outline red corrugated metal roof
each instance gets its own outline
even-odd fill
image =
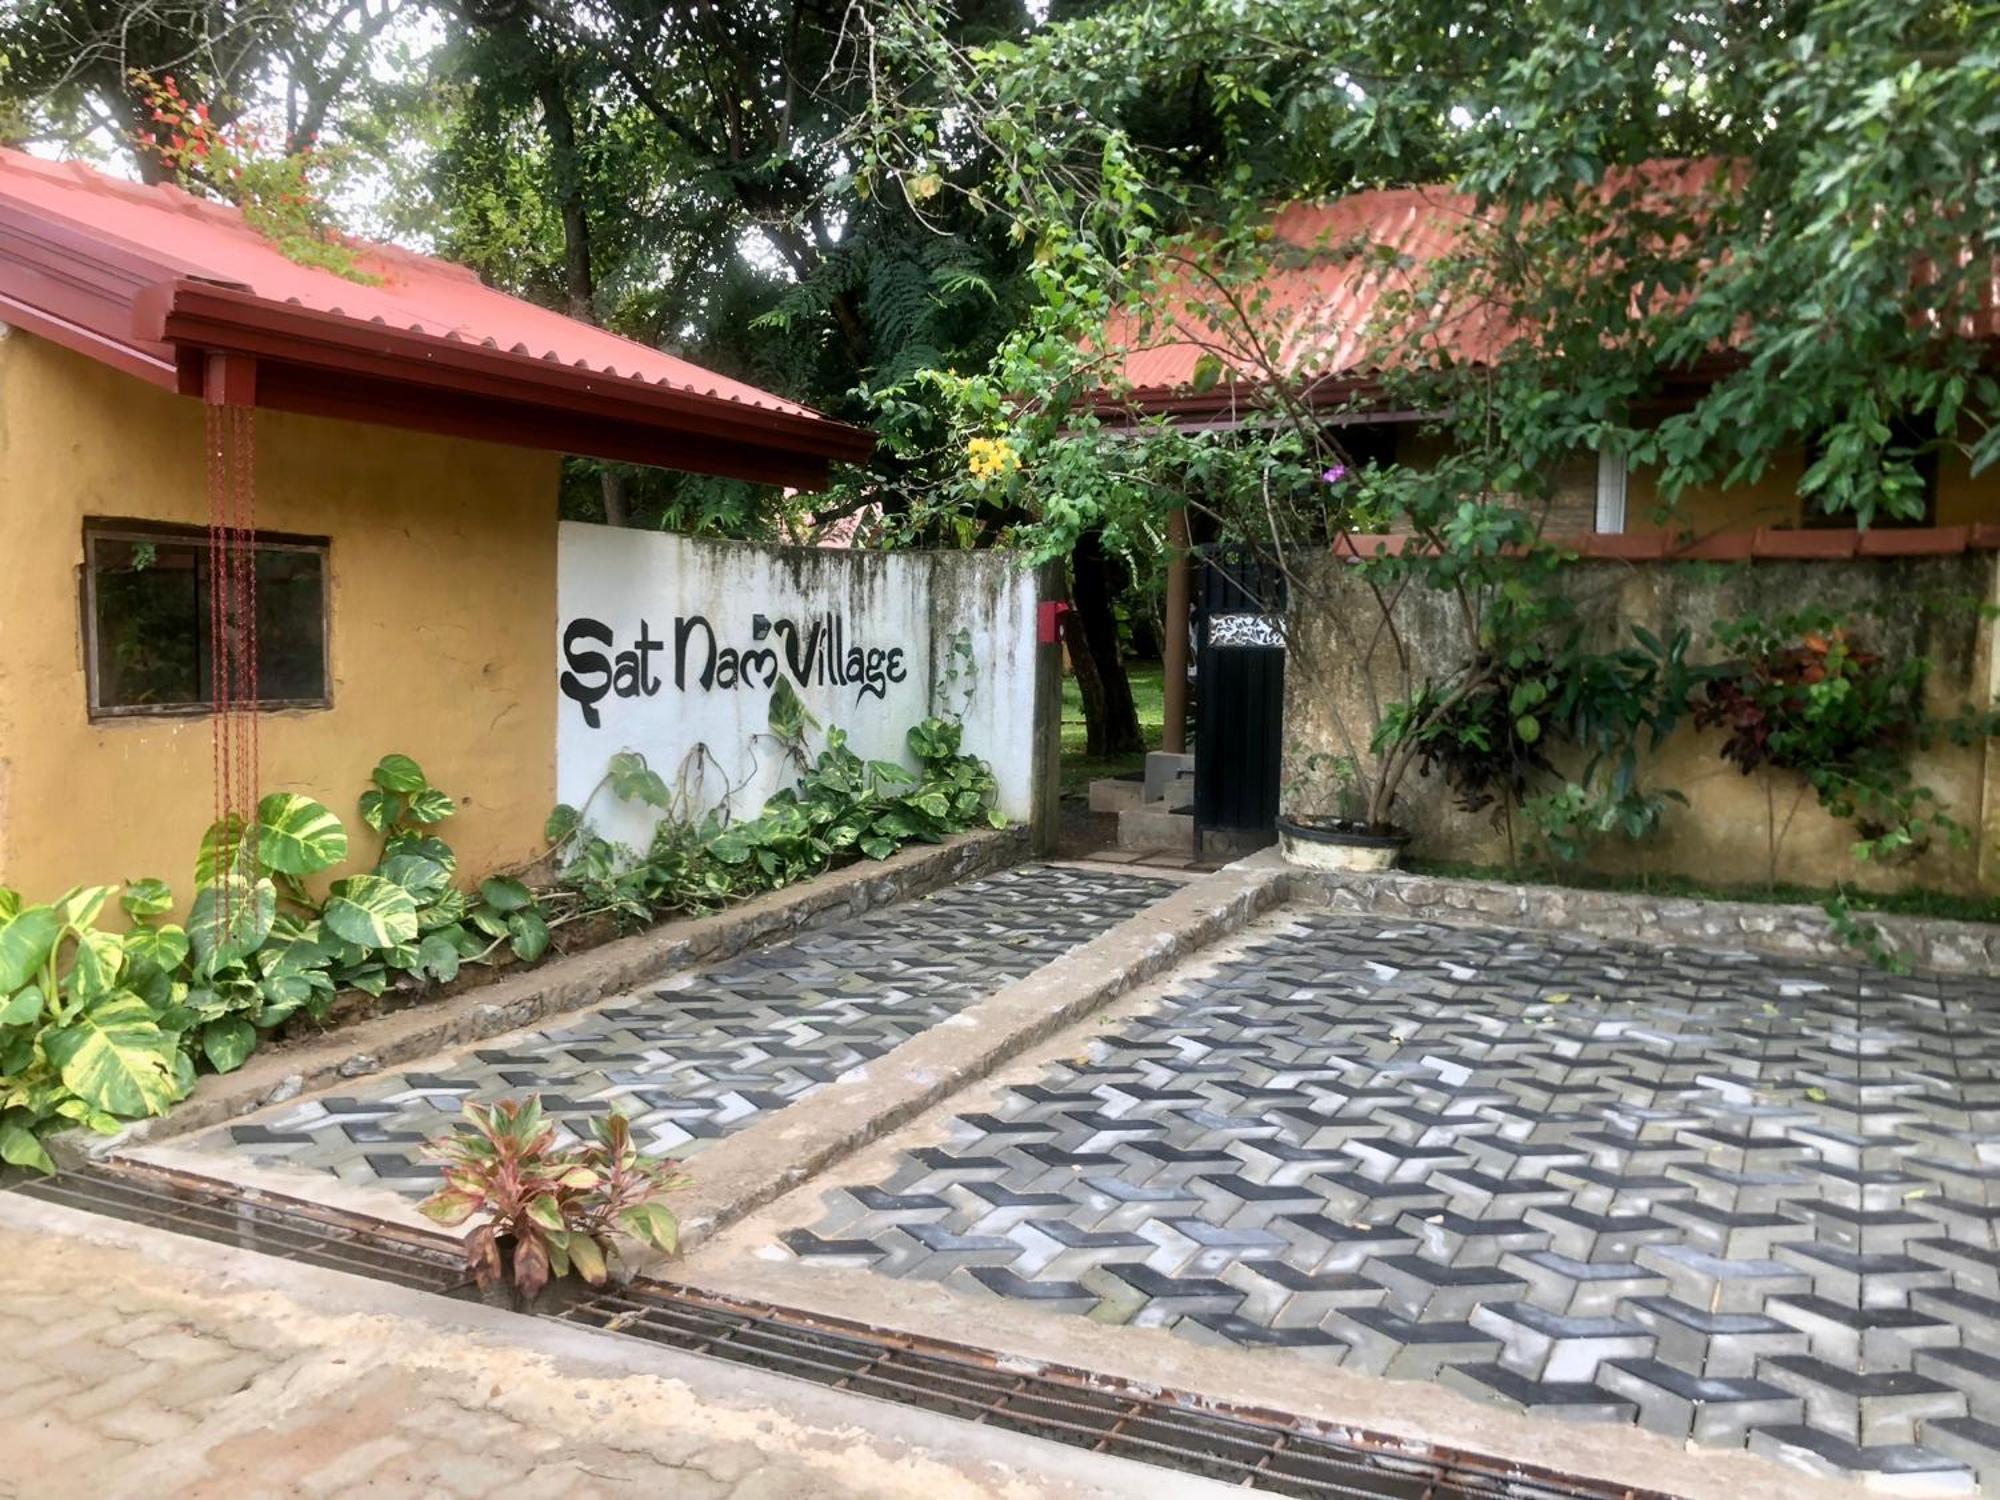
[[[398,382],[493,402],[497,440],[736,473],[762,448],[774,469],[801,469],[793,483],[823,478],[827,459],[863,457],[872,443],[866,434],[739,381],[492,289],[467,268],[391,246],[354,242],[368,285],[288,260],[228,206],[193,197],[177,188],[127,183],[78,163],[53,163],[0,148],[0,319],[17,322],[155,383],[188,389],[189,350],[252,343],[261,362],[258,402],[386,421],[407,395],[389,388]],[[441,430],[465,431],[479,423],[475,407],[444,401]],[[348,372],[355,412],[343,411],[338,365],[367,363]],[[720,462],[701,464],[698,439],[716,437]],[[648,431],[667,442],[659,458],[642,458]],[[544,421],[512,421],[541,402]]]
[[[1410,285],[1412,267],[1419,269],[1449,251],[1469,221],[1471,200],[1442,188],[1420,187],[1360,192],[1329,203],[1294,203],[1278,211],[1272,222],[1274,239],[1301,252],[1300,259],[1275,266],[1258,285],[1266,300],[1249,321],[1257,334],[1278,340],[1278,365],[1333,375],[1368,367],[1364,334],[1388,292]],[[1254,381],[1265,366],[1262,355],[1245,347],[1250,327],[1203,325],[1195,311],[1182,307],[1157,320],[1149,339],[1138,318],[1116,318],[1107,330],[1106,348],[1122,352],[1120,374],[1139,393],[1167,393],[1190,388],[1203,355],[1217,354],[1230,376]],[[1212,301],[1217,290],[1197,283],[1189,294],[1198,305]],[[1392,251],[1403,264],[1390,266],[1372,245]],[[1171,292],[1162,302],[1171,308],[1176,300]]]
[[[1327,203],[1296,202],[1278,209],[1270,224],[1279,252],[1254,291],[1264,299],[1251,315],[1217,327],[1202,316],[1220,293],[1190,271],[1191,293],[1168,290],[1153,299],[1153,327],[1142,317],[1118,316],[1108,325],[1104,344],[1126,389],[1101,400],[1107,410],[1171,411],[1191,418],[1232,416],[1271,366],[1339,398],[1366,387],[1382,364],[1369,348],[1388,295],[1419,283],[1428,265],[1451,252],[1474,221],[1475,202],[1441,185],[1361,191]],[[1695,209],[1724,166],[1718,159],[1659,160],[1611,174],[1603,186],[1608,193],[1643,183],[1646,197]],[[1453,308],[1448,302],[1433,310],[1438,324],[1431,336],[1458,363],[1477,363],[1498,353],[1508,332],[1498,310],[1480,307]],[[1994,284],[1964,337],[1991,338],[2000,333],[2000,261],[1996,261]],[[1210,390],[1194,391],[1197,366],[1210,353],[1223,363],[1222,379]],[[1275,359],[1246,346],[1251,336],[1276,343]]]

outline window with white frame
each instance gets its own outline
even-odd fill
[[[1608,450],[1600,450],[1597,456],[1595,529],[1598,533],[1621,534],[1626,530],[1627,468],[1624,455]]]

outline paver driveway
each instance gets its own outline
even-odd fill
[[[657,990],[624,998],[565,1023],[465,1050],[410,1070],[374,1078],[351,1092],[298,1103],[190,1139],[195,1152],[244,1153],[260,1164],[324,1169],[347,1181],[427,1194],[439,1174],[421,1155],[422,1143],[449,1130],[465,1100],[540,1095],[549,1114],[572,1126],[617,1107],[632,1117],[635,1135],[647,1149],[682,1157],[855,1068],[1126,919],[1175,888],[1162,879],[1060,866],[1032,866],[1003,873],[737,956]]]
[[[1234,956],[986,1113],[960,1115],[952,1142],[906,1151],[892,1177],[830,1193],[825,1221],[785,1237],[795,1253],[1120,1322],[1170,1326],[1193,1337],[1397,1377],[1426,1378],[1523,1409],[1622,1422],[1847,1469],[1960,1474],[2000,1456],[2000,1257],[1995,1242],[2000,1152],[2000,993],[1988,983],[1473,929],[1302,915]]]

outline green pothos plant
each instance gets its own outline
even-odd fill
[[[381,853],[371,870],[333,880],[321,898],[307,882],[347,860],[351,842],[337,815],[312,798],[288,791],[264,796],[251,823],[231,814],[205,831],[195,860],[196,893],[185,926],[167,920],[177,904],[169,885],[157,879],[73,889],[53,904],[30,904],[0,887],[0,1160],[45,1171],[52,1167],[40,1137],[72,1125],[113,1132],[126,1120],[161,1114],[191,1089],[199,1065],[224,1073],[241,1066],[263,1037],[300,1013],[322,1019],[335,992],[348,987],[379,996],[393,983],[416,987],[451,980],[464,963],[489,960],[503,945],[528,962],[548,949],[548,927],[533,893],[511,876],[487,879],[475,895],[455,887],[456,855],[434,830],[456,807],[407,755],[381,760],[361,804],[362,821],[382,835]],[[131,927],[112,933],[96,924],[114,892]]]
[[[962,726],[954,716],[932,716],[911,727],[905,741],[917,768],[862,757],[850,747],[844,730],[829,726],[816,752],[811,741],[821,727],[782,677],[773,688],[766,733],[797,773],[796,782],[773,795],[754,818],[728,823],[714,810],[690,818],[659,775],[634,751],[615,755],[603,784],[622,800],[639,802],[665,812],[643,854],[619,848],[590,829],[586,808],[557,807],[547,830],[564,873],[550,900],[568,906],[560,920],[601,912],[632,923],[663,915],[711,910],[751,894],[784,886],[857,858],[885,859],[909,842],[934,841],[979,825],[1005,826],[995,802],[997,786],[990,766],[962,749]]]

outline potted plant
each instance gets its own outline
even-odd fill
[[[678,1247],[678,1224],[673,1214],[653,1199],[688,1182],[675,1162],[646,1156],[633,1145],[627,1119],[615,1111],[595,1123],[595,1140],[559,1149],[556,1124],[544,1115],[538,1095],[523,1103],[465,1104],[465,1123],[451,1137],[428,1146],[425,1153],[445,1164],[445,1184],[418,1207],[427,1217],[450,1228],[484,1216],[465,1239],[467,1268],[483,1294],[518,1311],[528,1311],[552,1279],[576,1274],[592,1285],[604,1285],[616,1254],[615,1235],[622,1233],[670,1254]]]
[[[1322,812],[1295,811],[1276,820],[1280,853],[1286,862],[1300,868],[1353,873],[1385,870],[1396,866],[1411,835],[1400,827],[1372,827],[1367,817],[1367,792],[1354,758],[1315,752],[1306,756],[1300,766],[1306,777],[1329,790],[1307,794],[1288,787],[1284,805],[1297,808],[1303,800],[1321,800],[1329,810]]]

